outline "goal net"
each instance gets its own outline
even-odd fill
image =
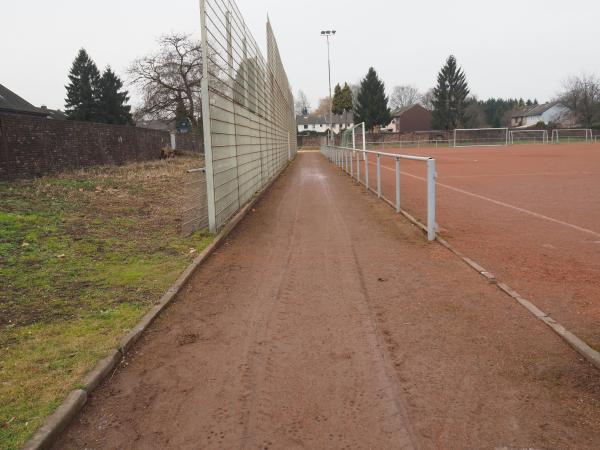
[[[453,147],[492,146],[507,146],[509,137],[508,128],[478,128],[476,129],[455,129],[453,139]]]
[[[547,130],[510,130],[510,144],[534,144],[547,143],[549,140],[549,135]]]
[[[352,135],[352,128],[348,128],[350,129],[347,129],[342,132],[341,141],[341,146],[343,147],[352,148],[353,144]]]
[[[552,139],[554,143],[589,142],[593,141],[593,133],[591,129],[555,129],[552,133]]]

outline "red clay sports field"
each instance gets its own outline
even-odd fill
[[[437,220],[440,236],[444,237],[458,250],[475,260],[579,336],[595,349],[600,351],[600,143],[582,144],[545,144],[496,147],[402,149],[386,148],[385,152],[434,157],[437,163]],[[402,209],[426,222],[426,170],[425,163],[401,160],[401,187]],[[391,158],[381,157],[382,194],[392,201],[395,197],[395,161]],[[371,154],[369,169],[371,187],[375,188],[376,172],[374,158]],[[364,162],[361,178],[364,184]]]

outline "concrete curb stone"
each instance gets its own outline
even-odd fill
[[[48,417],[44,423],[29,442],[26,443],[22,450],[44,450],[50,448],[60,433],[65,429],[86,403],[87,397],[86,390],[78,389],[71,392],[63,402],[52,415]]]

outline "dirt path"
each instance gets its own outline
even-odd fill
[[[219,251],[200,270],[178,300],[139,342],[134,353],[109,382],[96,392],[78,420],[56,445],[56,449],[275,448],[406,448],[525,447],[597,448],[600,444],[600,375],[546,328],[439,246],[427,244],[421,235],[373,197],[363,194],[317,154],[302,154]]]

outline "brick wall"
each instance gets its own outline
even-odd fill
[[[112,164],[119,165],[130,162],[153,160],[160,157],[162,148],[170,144],[170,136],[168,132],[125,126],[48,119],[0,113],[0,179],[7,179],[39,176],[50,173],[98,165]],[[182,136],[178,138],[178,143],[184,151],[201,151],[201,140],[196,136]]]

